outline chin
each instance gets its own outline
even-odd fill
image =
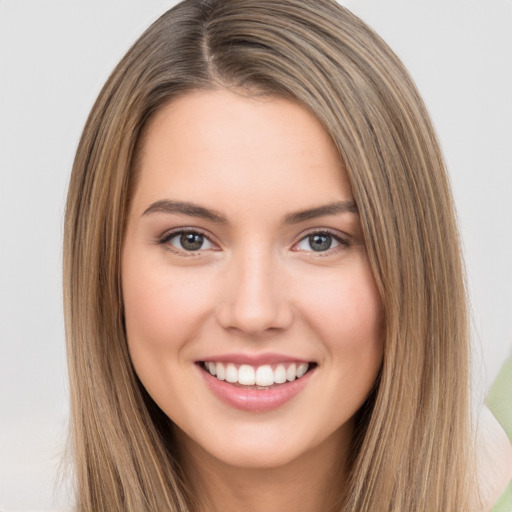
[[[317,457],[323,457],[327,454],[338,453],[343,450],[352,430],[352,424],[349,420],[344,426],[331,432],[319,432],[314,433],[296,427],[292,429],[295,435],[290,435],[291,429],[271,428],[262,424],[256,425],[236,426],[230,429],[226,429],[230,434],[225,436],[225,431],[219,432],[209,431],[206,439],[203,433],[194,439],[181,431],[181,440],[186,451],[197,461],[204,462],[208,460],[235,468],[251,470],[276,469],[301,462],[314,464]]]

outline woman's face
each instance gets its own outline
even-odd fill
[[[381,304],[366,254],[362,231],[347,176],[333,143],[318,121],[302,106],[280,98],[251,98],[226,91],[201,91],[182,96],[160,110],[149,125],[142,148],[139,179],[131,205],[122,256],[122,282],[129,351],[138,376],[152,398],[182,431],[186,450],[238,467],[277,467],[317,451],[334,454],[350,439],[353,417],[366,398],[376,378],[382,357]]]

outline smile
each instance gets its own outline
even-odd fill
[[[232,384],[238,384],[244,386],[255,386],[255,389],[264,389],[277,384],[283,384],[287,382],[291,382],[302,377],[307,372],[311,365],[308,363],[282,363],[275,365],[268,364],[259,366],[254,366],[247,364],[243,364],[239,365],[234,363],[214,362],[206,361],[202,363],[204,369],[217,379],[221,381],[225,381]]]
[[[252,365],[245,361],[212,361],[204,360],[197,362],[197,366],[209,390],[220,400],[231,407],[243,411],[257,413],[268,412],[280,408],[297,396],[309,383],[318,366],[315,362],[294,361],[292,360],[261,364],[265,361],[254,361]]]

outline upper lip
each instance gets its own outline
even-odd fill
[[[232,354],[219,354],[205,357],[197,361],[218,362],[240,364],[245,364],[253,366],[261,366],[267,364],[292,363],[310,363],[314,361],[294,356],[275,353],[247,354],[239,353],[234,353]]]

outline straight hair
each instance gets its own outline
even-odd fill
[[[154,113],[177,97],[191,91],[225,88],[253,96],[262,94],[290,99],[312,112],[332,138],[347,171],[361,221],[369,259],[383,305],[385,324],[383,361],[375,387],[358,413],[350,461],[350,482],[339,490],[339,512],[476,511],[472,431],[470,422],[469,341],[465,284],[453,202],[443,160],[426,108],[404,66],[381,38],[350,11],[329,0],[185,0],[161,16],[128,51],[105,84],[87,120],[74,162],[67,200],[64,243],[64,291],[67,345],[71,395],[71,444],[75,458],[77,510],[98,512],[191,511],[199,509],[180,463],[180,448],[172,432],[172,421],[157,407],[136,376],[127,350],[120,272],[122,243],[127,214],[137,179],[139,149],[147,126]]]

